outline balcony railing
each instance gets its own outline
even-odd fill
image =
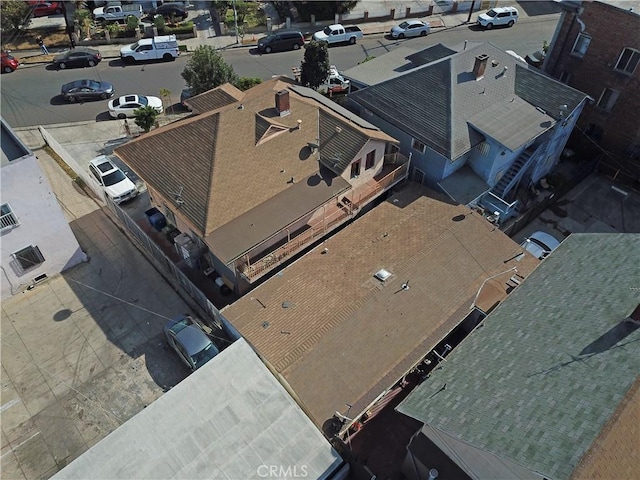
[[[371,201],[371,199],[382,193],[406,177],[408,166],[408,161],[395,164],[388,163],[378,177],[353,192],[348,202],[343,200],[336,202],[335,197],[331,202],[324,205],[324,215],[319,219],[309,224],[307,229],[293,236],[290,240],[254,261],[248,260],[240,272],[249,282],[253,282],[279,265],[286,260],[353,217],[359,209]],[[244,257],[250,259],[257,256],[260,245]],[[399,158],[397,154],[393,154],[394,158]]]

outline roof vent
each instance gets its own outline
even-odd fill
[[[380,269],[379,271],[374,274],[374,277],[383,282],[385,282],[392,274],[388,271],[384,269]]]

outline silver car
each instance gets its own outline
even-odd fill
[[[543,259],[559,246],[560,242],[556,238],[549,234],[541,231],[537,231],[528,238],[523,241],[521,245],[525,250],[541,260]]]
[[[166,340],[170,347],[174,349],[182,361],[190,370],[194,371],[202,366],[218,354],[219,349],[193,319],[190,315],[181,315],[171,320],[164,326],[164,332]]]
[[[403,22],[399,25],[392,28],[390,32],[391,37],[396,38],[402,39],[406,37],[411,37],[424,36],[430,33],[430,24],[426,22],[419,20],[408,20]]]

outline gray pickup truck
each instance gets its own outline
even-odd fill
[[[324,29],[313,34],[313,40],[325,42],[329,44],[344,43],[355,44],[358,39],[363,37],[363,33],[359,26],[347,26],[345,27],[340,24],[326,26]]]
[[[111,5],[107,4],[106,6],[97,8],[92,11],[96,22],[126,22],[128,17],[133,16],[140,20],[144,15],[142,5],[138,4],[122,5]]]

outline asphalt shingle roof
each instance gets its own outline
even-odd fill
[[[551,479],[569,479],[588,449],[595,443],[623,399],[638,380],[640,369],[640,328],[625,319],[640,304],[640,263],[636,260],[640,249],[640,234],[572,234],[500,305],[484,321],[483,325],[461,343],[438,369],[397,407],[399,411],[475,446],[505,457]],[[638,436],[626,440],[635,443],[637,452]]]

